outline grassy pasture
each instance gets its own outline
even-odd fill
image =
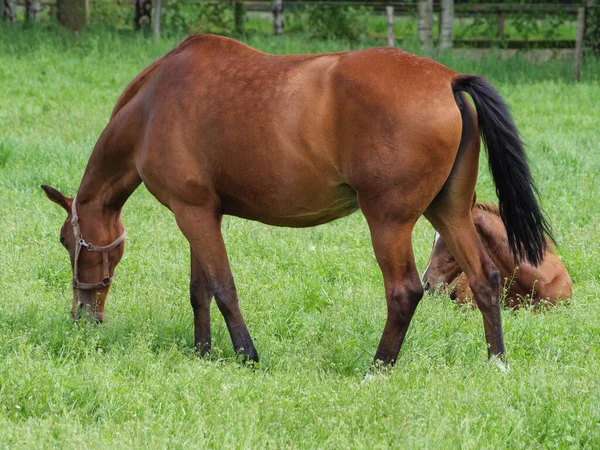
[[[224,233],[245,316],[261,357],[260,369],[252,370],[238,366],[221,316],[213,307],[213,355],[199,360],[193,353],[192,314],[188,298],[189,255],[187,245],[170,214],[141,186],[127,203],[122,216],[128,233],[127,248],[107,303],[107,322],[101,326],[70,321],[70,269],[57,235],[65,213],[47,200],[38,185],[48,183],[74,195],[92,148],[120,92],[140,69],[178,43],[172,39],[156,45],[132,35],[93,31],[77,37],[43,29],[13,31],[0,27],[0,414],[0,448],[128,448],[145,445],[154,448],[600,448],[600,237],[599,64],[586,60],[583,84],[570,83],[571,63],[554,60],[543,65],[528,64],[518,57],[501,62],[494,56],[475,62],[445,53],[435,58],[458,70],[487,76],[507,99],[526,142],[543,202],[576,288],[572,304],[535,314],[526,310],[502,313],[511,372],[503,374],[487,363],[480,313],[455,309],[446,298],[425,296],[417,311],[395,368],[366,384],[359,383],[370,364],[386,318],[382,279],[371,249],[367,226],[359,213],[325,226],[300,230],[276,228],[234,218],[225,218]],[[249,37],[245,41],[261,50],[282,53],[349,49],[348,42]],[[424,270],[432,240],[432,228],[422,219],[413,234],[418,268]],[[494,200],[493,187],[482,156],[478,198]]]

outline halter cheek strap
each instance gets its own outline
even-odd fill
[[[109,269],[109,263],[108,252],[124,242],[126,235],[125,231],[114,241],[110,244],[103,246],[97,246],[84,240],[80,230],[76,206],[76,196],[72,203],[72,219],[71,223],[76,243],[75,252],[73,272],[73,280],[72,282],[73,288],[84,290],[92,290],[105,288],[111,284],[114,276],[110,276]],[[102,280],[96,283],[84,283],[79,281],[78,276],[78,261],[82,248],[86,248],[89,252],[97,252],[102,253],[103,275]]]

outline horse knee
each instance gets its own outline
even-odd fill
[[[191,304],[194,309],[200,306],[202,298],[201,292],[204,292],[205,286],[198,280],[192,279],[189,286],[190,300]]]
[[[402,322],[409,322],[424,293],[424,288],[418,279],[416,283],[412,281],[392,286],[388,295],[388,312]]]

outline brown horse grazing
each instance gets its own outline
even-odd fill
[[[424,291],[413,258],[410,235],[417,220],[423,213],[444,238],[468,278],[483,316],[489,355],[503,355],[504,347],[500,315],[500,275],[477,236],[471,215],[471,201],[477,176],[481,132],[486,144],[512,251],[537,265],[546,247],[547,226],[537,204],[522,145],[505,103],[483,78],[459,74],[435,62],[391,47],[320,55],[268,55],[226,37],[203,35],[191,37],[140,73],[119,98],[109,122],[95,146],[75,198],[68,198],[54,188],[43,186],[47,196],[69,214],[61,230],[61,240],[69,252],[73,269],[73,313],[83,306],[97,319],[104,320],[104,305],[114,269],[123,254],[124,228],[119,217],[124,203],[141,182],[172,213],[191,247],[191,303],[193,307],[196,345],[201,354],[209,351],[211,344],[209,308],[213,295],[225,320],[236,352],[246,359],[258,361],[258,355],[243,319],[220,228],[224,213],[277,226],[306,227],[326,223],[361,209],[368,221],[375,253],[384,277],[388,316],[375,358],[386,364],[395,362],[411,319]],[[477,115],[462,91],[471,94],[477,109]]]
[[[476,203],[474,197],[472,215],[476,229],[482,242],[493,262],[499,270],[506,289],[504,303],[506,307],[515,308],[526,302],[536,305],[541,301],[547,304],[554,305],[557,301],[572,297],[572,283],[566,268],[562,262],[553,252],[549,245],[537,267],[525,261],[517,262],[509,248],[506,230],[497,207],[489,204]],[[444,291],[446,287],[449,296],[459,304],[470,304],[473,296],[467,280],[442,238],[436,233],[432,253],[423,277],[426,290],[432,293],[438,290]]]

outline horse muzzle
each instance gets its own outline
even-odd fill
[[[103,322],[105,318],[104,305],[104,300],[106,296],[99,292],[94,295],[90,295],[90,292],[73,289],[73,298],[71,314],[72,318],[76,321],[86,316],[99,323]]]

